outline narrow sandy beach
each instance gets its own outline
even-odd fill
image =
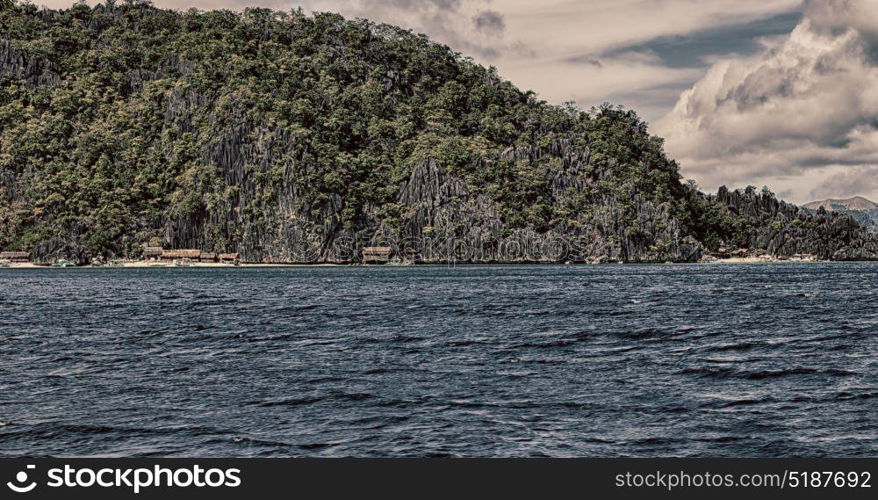
[[[177,265],[172,262],[140,261],[121,262],[117,265],[95,266],[67,266],[63,268],[187,268],[273,268],[296,267],[338,267],[361,266],[361,264],[342,264],[324,263],[304,264],[264,263],[242,263],[237,265],[226,263],[212,263],[194,262],[181,265]],[[761,257],[731,257],[733,258],[719,259],[685,264],[715,265],[720,264],[761,264],[784,263],[821,263],[830,261],[795,259],[781,259]],[[46,265],[37,265],[30,262],[26,263],[11,263],[0,268],[21,269],[52,269],[61,267]],[[574,265],[594,266],[599,265],[619,265],[619,263],[596,264],[582,263],[575,263]],[[521,265],[521,263],[500,264],[494,263],[484,265]],[[441,264],[415,264],[419,265],[443,265]],[[665,263],[670,265],[682,263]],[[377,268],[383,266],[376,264]]]

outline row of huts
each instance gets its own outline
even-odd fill
[[[218,253],[206,252],[195,249],[183,249],[171,250],[160,247],[144,247],[143,255],[145,260],[153,260],[157,261],[168,260],[185,260],[195,262],[239,263],[239,253]],[[362,262],[368,264],[370,263],[375,264],[387,263],[390,259],[391,251],[391,247],[364,247],[362,255]]]
[[[207,252],[196,249],[165,249],[161,247],[144,247],[143,256],[144,260],[153,260],[157,261],[168,260],[170,261],[179,260],[198,262],[240,263],[239,253],[221,253]]]
[[[143,246],[143,260],[160,261],[178,261],[227,263],[236,264],[240,263],[239,253],[222,253],[208,252],[197,249],[166,249],[160,247]],[[366,264],[379,264],[386,263],[390,260],[391,252],[391,247],[364,247],[362,253],[362,262]],[[19,263],[31,261],[29,252],[15,251],[0,252],[0,262]]]

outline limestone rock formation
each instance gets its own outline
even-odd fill
[[[363,246],[392,246],[396,258],[420,262],[694,262],[722,247],[744,248],[780,256],[808,253],[827,259],[869,259],[878,257],[876,238],[845,214],[809,212],[748,188],[708,196],[681,181],[678,167],[634,112],[607,105],[590,111],[547,104],[459,54],[403,29],[334,15],[247,9],[243,13],[160,10],[140,1],[91,6],[80,3],[62,12],[20,3],[0,9],[0,250],[29,250],[38,263],[64,259],[80,263],[141,255],[144,244],[238,253],[247,262],[356,262]]]

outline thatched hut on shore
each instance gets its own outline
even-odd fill
[[[178,250],[163,250],[160,256],[161,260],[179,260],[186,259],[196,261],[200,260],[202,251],[198,249],[182,249]]]
[[[164,251],[162,247],[154,247],[146,246],[143,250],[143,258],[149,260],[155,260],[161,258],[163,251]]]
[[[362,251],[362,259],[364,264],[375,263],[386,263],[390,261],[391,247],[364,247]]]
[[[29,252],[19,251],[5,251],[0,253],[0,260],[4,261],[13,262],[29,262],[30,258]]]
[[[222,263],[232,263],[236,264],[240,262],[238,253],[221,253],[217,255],[217,259]]]

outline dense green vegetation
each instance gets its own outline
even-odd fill
[[[677,164],[664,155],[661,142],[633,112],[606,105],[587,113],[573,106],[551,106],[450,49],[402,29],[324,13],[282,12],[251,8],[242,13],[159,10],[142,1],[111,2],[92,8],[82,3],[60,12],[0,0],[0,235],[0,249],[26,249],[43,256],[62,256],[84,262],[96,257],[137,256],[143,243],[243,252],[251,260],[296,261],[292,248],[304,241],[318,249],[317,259],[332,259],[332,242],[341,237],[369,238],[390,232],[405,236],[433,233],[446,237],[508,238],[525,231],[581,237],[599,242],[587,255],[622,260],[690,260],[704,247],[761,246],[771,251],[792,253],[788,238],[806,238],[795,248],[830,256],[842,246],[871,244],[852,220],[823,214],[810,216],[767,195],[740,192],[736,207],[725,193],[711,198],[680,182]],[[827,243],[828,232],[842,240]]]

